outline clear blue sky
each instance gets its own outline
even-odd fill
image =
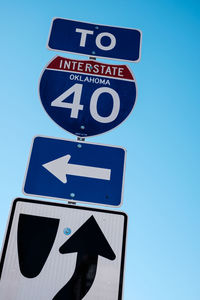
[[[132,1],[128,0],[76,1],[11,1],[1,2],[0,25],[1,56],[0,60],[1,104],[0,131],[1,135],[0,158],[1,172],[0,189],[1,193],[0,208],[0,243],[2,244],[11,202],[15,197],[23,197],[22,186],[32,138],[36,135],[43,135],[71,139],[76,139],[55,124],[47,115],[41,106],[38,94],[38,81],[43,68],[57,52],[47,50],[46,46],[52,17],[59,17],[102,24],[140,29],[143,33],[141,62],[129,64],[137,80],[138,94],[137,103],[133,112],[121,126],[107,133],[86,140],[92,142],[122,146],[127,149],[127,162],[123,205],[119,210],[125,211],[129,217],[128,235],[124,287],[124,300],[200,300],[200,243],[199,232],[200,228],[199,139],[200,125],[199,118],[200,100],[199,85],[200,53],[200,3],[196,0],[185,1],[171,0],[152,1],[142,0]],[[78,56],[66,54],[70,58]]]

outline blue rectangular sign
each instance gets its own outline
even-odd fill
[[[24,185],[23,192],[28,195],[42,196],[51,198],[66,199],[73,202],[81,202],[113,206],[120,206],[122,201],[125,162],[126,152],[124,148],[90,143],[38,136],[34,138]]]
[[[59,50],[67,52],[90,56],[112,59],[127,61],[137,62],[140,58],[141,38],[141,31],[136,29],[132,29],[119,27],[115,27],[71,20],[59,18],[53,19],[48,42],[48,48],[52,50]]]

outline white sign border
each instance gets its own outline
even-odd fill
[[[117,208],[122,206],[123,202],[124,186],[125,174],[126,168],[126,164],[127,150],[123,147],[119,146],[107,145],[98,143],[94,143],[83,141],[77,141],[60,138],[50,137],[42,135],[37,135],[33,137],[31,147],[29,154],[28,160],[27,164],[24,178],[23,182],[22,193],[26,196],[41,197],[47,199],[66,201],[76,204],[76,203],[80,203],[92,205],[97,205],[101,206]],[[65,198],[67,199],[56,197],[52,197],[48,196],[38,195],[26,193],[24,189],[27,175],[30,161],[31,156],[33,147],[34,141],[37,137],[47,138],[50,139],[61,140],[69,142],[73,142],[78,143],[95,145],[108,147],[119,148],[123,150],[124,152],[124,164],[122,180],[121,200],[120,204],[118,205],[101,204],[101,203],[90,202],[80,201],[75,199],[69,198],[71,199]]]

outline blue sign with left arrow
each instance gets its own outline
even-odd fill
[[[120,206],[122,201],[125,162],[126,156],[126,152],[124,148],[90,143],[38,136],[34,138],[28,167],[23,190],[25,194],[63,199],[67,199],[76,202],[82,202],[114,206]]]

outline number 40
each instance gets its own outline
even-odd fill
[[[117,92],[111,88],[107,87],[101,87],[97,89],[93,92],[93,93],[90,100],[90,113],[93,118],[94,119],[99,122],[104,123],[109,123],[113,121],[117,118],[120,108],[120,100],[119,96]],[[70,117],[73,118],[78,118],[79,111],[84,109],[84,105],[80,104],[82,91],[83,87],[83,84],[74,84],[73,86],[68,89],[58,97],[54,100],[51,103],[51,107],[52,106],[71,109],[71,112]],[[104,93],[107,93],[111,95],[113,100],[113,105],[112,110],[109,116],[106,117],[100,116],[97,110],[97,105],[99,98],[99,96]],[[72,94],[74,94],[72,103],[63,102],[64,100]]]

